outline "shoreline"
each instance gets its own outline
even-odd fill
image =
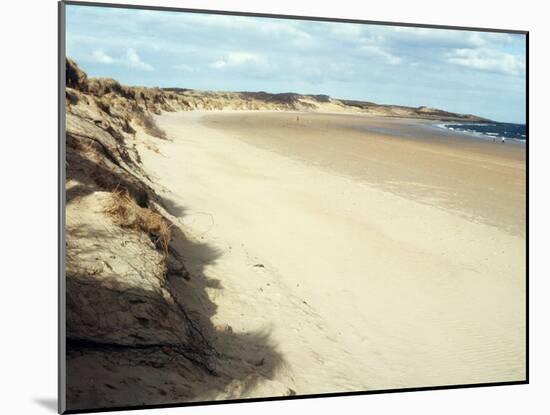
[[[222,128],[251,145],[308,163],[317,165],[336,173],[362,180],[386,191],[434,206],[441,207],[470,219],[503,228],[513,234],[525,235],[525,147],[504,145],[431,128],[430,121],[407,119],[389,119],[385,117],[301,113],[301,123],[285,113],[215,113],[203,112],[201,116],[206,126],[214,128]]]
[[[476,122],[465,120],[454,120],[434,119],[415,117],[411,117],[396,115],[381,115],[373,113],[363,112],[340,111],[320,110],[311,111],[297,110],[265,109],[240,109],[224,108],[222,109],[194,109],[189,111],[213,115],[218,114],[284,114],[313,115],[324,115],[348,117],[358,117],[366,119],[383,119],[391,122],[395,121],[400,122],[404,121],[414,125],[427,127],[432,131],[427,135],[433,135],[435,130],[441,136],[448,136],[454,138],[483,140],[492,142],[491,136],[450,129],[440,126],[447,124],[508,124],[489,120]],[[516,139],[509,139],[508,144],[526,146],[526,140]],[[396,132],[388,132],[387,135],[392,136]],[[379,133],[385,134],[383,131]],[[401,136],[406,138],[406,135]]]

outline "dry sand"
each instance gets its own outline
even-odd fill
[[[209,112],[166,113],[156,120],[172,140],[158,144],[158,151],[142,143],[139,148],[143,163],[189,240],[208,244],[215,257],[196,250],[182,252],[192,274],[196,268],[218,284],[206,289],[216,307],[213,323],[243,335],[263,333],[283,359],[272,377],[300,394],[524,380],[525,376],[525,150],[519,146],[458,138],[426,126],[423,122],[358,116],[303,114],[281,113],[211,113]],[[245,396],[262,396],[260,388],[243,391]],[[224,344],[215,345],[223,352]]]

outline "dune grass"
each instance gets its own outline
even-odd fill
[[[141,231],[149,235],[157,248],[160,249],[165,257],[168,255],[168,249],[171,235],[169,223],[158,213],[148,208],[139,206],[127,190],[117,190],[112,193],[112,199],[110,204],[104,211],[111,216],[116,224],[125,228]]]

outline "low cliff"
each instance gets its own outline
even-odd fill
[[[155,140],[166,140],[164,132],[155,124],[154,115],[161,112],[190,109],[189,103],[179,95],[157,89],[126,87],[111,79],[90,79],[74,62],[66,60],[66,258],[67,405],[70,410],[136,405],[146,405],[240,397],[253,386],[255,393],[269,396],[289,394],[288,386],[269,380],[279,361],[276,355],[258,369],[256,355],[249,353],[252,362],[225,352],[218,345],[235,343],[237,335],[230,330],[222,330],[209,320],[215,306],[209,301],[203,275],[188,272],[182,260],[182,247],[190,245],[162,200],[155,191],[155,184],[143,169],[136,145],[138,139],[147,140],[153,147]],[[255,341],[254,350],[265,354],[269,348],[266,339],[249,335],[247,342]]]

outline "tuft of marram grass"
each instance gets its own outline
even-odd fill
[[[112,199],[110,204],[104,211],[110,215],[115,223],[121,227],[141,231],[149,235],[152,239],[156,247],[162,251],[165,258],[168,254],[168,250],[170,239],[170,227],[166,220],[158,213],[150,209],[139,206],[131,196],[127,190],[115,190],[112,194]]]

